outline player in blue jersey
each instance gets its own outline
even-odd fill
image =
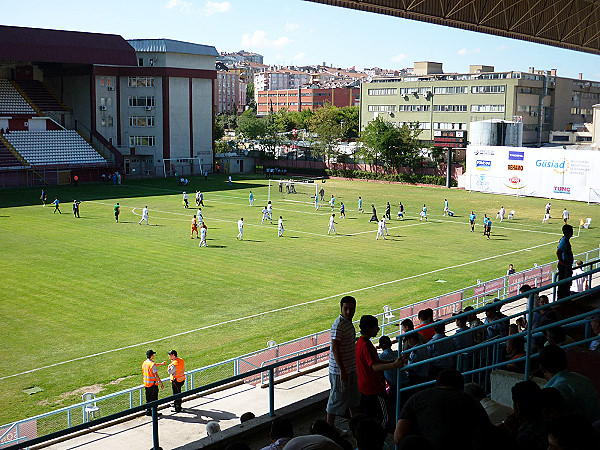
[[[401,221],[402,220],[404,219],[404,207],[402,203],[403,202],[399,202],[399,206],[398,217]]]
[[[471,210],[470,217],[471,232],[474,232],[475,221],[476,219],[476,215],[473,210],[472,212]]]

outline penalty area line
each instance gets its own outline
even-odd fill
[[[75,362],[124,350],[145,346],[166,340],[218,327],[280,312],[312,304],[318,303],[323,301],[373,289],[432,274],[480,263],[486,261],[507,256],[557,243],[554,241],[549,242],[526,248],[487,257],[467,262],[429,271],[356,289],[304,302],[298,303],[284,307],[266,311],[213,324],[159,338],[122,347],[79,357],[32,369],[18,373],[0,377],[0,381],[35,372]]]

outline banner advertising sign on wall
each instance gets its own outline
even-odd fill
[[[589,200],[590,188],[600,189],[600,152],[580,150],[567,150],[560,148],[529,148],[468,146],[466,153],[466,175],[465,188],[469,190],[495,193],[585,201]]]

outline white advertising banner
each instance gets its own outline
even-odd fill
[[[476,146],[468,145],[466,156],[466,189],[474,191],[584,201],[590,201],[590,187],[600,192],[600,151],[568,150],[560,148],[533,148]]]

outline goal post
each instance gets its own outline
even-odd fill
[[[594,188],[590,187],[589,189],[588,200],[588,205],[593,204],[600,204],[600,188]]]
[[[184,176],[192,174],[202,174],[204,169],[208,167],[202,167],[201,158],[197,157],[181,157],[179,158],[167,158],[163,159],[163,177],[172,176],[176,173],[180,176]],[[209,166],[209,164],[205,164],[205,166]]]
[[[314,201],[314,197],[318,195],[319,183],[318,184],[319,179],[310,179],[306,178],[300,179],[269,179],[268,200],[271,201],[276,198],[279,198],[304,202],[310,202]]]

